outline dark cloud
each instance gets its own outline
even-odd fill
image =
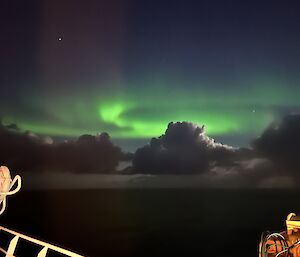
[[[299,178],[298,171],[300,167],[298,147],[300,143],[300,115],[289,115],[284,118],[280,124],[271,124],[253,143],[253,148],[236,148],[216,142],[205,134],[204,128],[188,122],[169,123],[165,133],[157,138],[152,138],[148,144],[138,149],[135,154],[124,153],[121,149],[113,144],[108,134],[104,133],[95,136],[89,135],[83,135],[74,141],[55,142],[49,137],[42,137],[29,132],[21,132],[17,125],[0,126],[0,140],[1,144],[0,159],[1,165],[5,165],[18,172],[26,171],[39,172],[45,171],[50,172],[54,171],[80,173],[123,174],[146,174],[134,178],[132,186],[177,186],[195,186],[212,188],[233,187],[245,188],[250,187],[295,187]],[[195,174],[192,179],[185,175]],[[185,178],[182,183],[180,178]]]
[[[285,116],[279,124],[271,124],[262,134],[262,135],[253,142],[253,146],[258,155],[265,157],[271,160],[277,167],[280,172],[285,173],[292,173],[297,176],[300,166],[299,158],[300,142],[300,114],[294,114],[292,115]]]
[[[5,165],[18,172],[27,171],[59,171],[80,172],[111,173],[115,171],[120,161],[127,160],[129,155],[122,152],[120,148],[116,146],[112,143],[108,134],[104,133],[95,136],[89,135],[82,135],[77,140],[71,141],[67,141],[60,143],[54,143],[50,137],[41,137],[32,133],[19,131],[17,126],[13,124],[8,126],[0,125],[0,141],[1,143],[0,158],[1,165]]]
[[[272,188],[283,188],[292,187],[296,184],[290,176],[281,176],[274,172],[274,164],[267,159],[259,158],[252,158],[248,157],[226,166],[221,165],[211,166],[209,171],[191,175],[177,174],[153,174],[135,175],[130,182],[130,186],[134,187],[149,188],[210,188],[208,189],[217,188]],[[237,159],[239,158],[237,154]]]
[[[279,182],[281,176],[278,176],[275,166],[270,160],[263,158],[252,157],[248,156],[247,158],[237,155],[236,160],[233,165],[226,165],[228,166],[221,165],[213,166],[207,174],[208,183],[212,186],[221,187],[238,187],[242,188],[253,187],[258,187],[270,178],[276,177]]]
[[[299,137],[293,144],[289,143],[294,137],[298,136],[296,132],[300,130],[297,116],[289,116],[284,119],[280,128],[274,128],[277,132],[275,133],[271,127],[266,130],[259,139],[256,140],[253,148],[236,148],[216,142],[205,134],[204,128],[191,123],[185,122],[170,123],[164,135],[152,139],[149,144],[137,150],[133,160],[133,173],[149,174],[154,175],[182,175],[172,179],[168,176],[163,176],[161,180],[158,176],[149,176],[136,178],[134,182],[137,186],[140,184],[150,186],[170,186],[178,186],[218,188],[256,188],[260,187],[265,188],[271,187],[281,188],[295,186],[295,175],[288,172],[281,172],[281,170],[287,171],[290,167],[291,163],[297,163],[296,156],[296,147],[299,141]],[[279,143],[283,144],[286,157],[281,156],[282,170],[278,164],[277,156],[273,154],[274,143]],[[184,181],[180,184],[180,177],[185,174],[195,174],[192,180],[186,177],[182,177]],[[284,136],[287,132],[290,136],[287,138]],[[274,150],[278,155],[281,151]],[[291,150],[295,155],[289,154]],[[277,130],[281,131],[279,136]],[[270,148],[270,152],[265,150]],[[292,156],[294,159],[290,162]]]
[[[165,134],[157,138],[152,138],[149,144],[137,150],[133,160],[133,170],[138,173],[157,174],[187,174],[200,173],[209,170],[211,165],[223,164],[225,165],[230,162],[235,152],[235,148],[215,142],[214,140],[205,135],[204,127],[200,127],[188,122],[178,122],[176,123],[170,122]]]

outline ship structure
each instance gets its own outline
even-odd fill
[[[57,246],[51,244],[32,237],[12,230],[2,226],[0,226],[0,231],[6,233],[10,235],[11,239],[6,249],[0,247],[0,256],[11,257],[20,257],[15,254],[18,247],[18,243],[21,241],[25,241],[31,244],[39,246],[39,251],[33,257],[47,257],[50,252],[58,254],[59,256],[84,257],[84,256],[78,254]],[[21,189],[21,178],[18,174],[12,180],[9,169],[5,166],[0,166],[0,216],[4,212],[6,207],[7,197],[16,193]]]
[[[290,213],[287,217],[286,222],[286,230],[279,233],[264,232],[261,237],[261,241],[259,245],[259,257],[300,257],[300,216],[298,216],[294,213]]]

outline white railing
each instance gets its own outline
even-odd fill
[[[14,231],[1,226],[0,227],[0,232],[4,231],[14,236],[11,239],[7,250],[0,247],[0,252],[4,253],[6,257],[17,257],[14,255],[19,239],[21,239],[33,243],[37,245],[42,246],[42,249],[37,253],[36,257],[46,257],[48,250],[63,254],[70,257],[83,257],[83,256],[64,249],[36,239],[30,237]],[[9,169],[5,166],[0,166],[0,215],[3,213],[6,207],[6,197],[12,195],[16,193],[20,190],[21,186],[21,177],[17,175],[12,181]],[[16,188],[12,190],[15,184]]]
[[[1,226],[0,227],[0,231],[4,231],[14,236],[11,240],[10,242],[7,250],[0,248],[0,251],[7,255],[4,256],[7,257],[18,257],[14,255],[19,239],[22,239],[43,247],[37,254],[36,257],[46,257],[47,255],[48,250],[51,250],[55,252],[63,254],[70,257],[85,257],[81,255],[80,255],[51,244],[30,237],[14,231]]]

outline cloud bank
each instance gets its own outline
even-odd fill
[[[107,133],[102,133],[95,136],[89,135],[82,135],[76,140],[57,143],[49,137],[41,137],[29,132],[21,132],[16,125],[0,126],[0,140],[1,144],[0,157],[1,165],[8,165],[12,170],[21,171],[28,171],[32,174],[44,172],[48,174],[56,171],[81,174],[113,174],[118,176],[127,175],[136,175],[126,177],[126,187],[191,187],[195,186],[213,188],[254,188],[296,188],[299,181],[299,171],[300,115],[287,115],[280,123],[271,125],[257,138],[253,142],[252,146],[248,148],[235,148],[218,142],[206,135],[204,126],[200,126],[187,122],[169,123],[164,134],[151,140],[132,154],[126,153],[119,147],[113,144]],[[118,168],[124,164],[123,169]]]
[[[13,124],[8,126],[0,125],[0,140],[1,144],[0,153],[0,159],[1,165],[5,165],[9,167],[13,170],[24,172],[28,171],[33,172],[53,171],[83,173],[111,173],[115,172],[119,162],[128,159],[128,154],[122,152],[122,150],[111,142],[109,135],[106,133],[102,133],[95,136],[89,135],[82,135],[77,140],[54,143],[50,137],[41,137],[35,134],[28,132],[21,132],[16,125]]]
[[[284,117],[283,120],[278,124],[272,124],[264,131],[260,137],[256,139],[253,143],[254,148],[258,155],[261,155],[271,160],[278,168],[283,173],[291,173],[298,176],[299,175],[300,161],[299,159],[300,155],[300,114],[294,114]]]
[[[169,123],[165,134],[157,138],[152,138],[149,144],[137,150],[133,159],[133,169],[136,173],[157,174],[189,174],[202,173],[208,171],[212,165],[215,165],[228,162],[236,150],[229,146],[217,143],[212,139],[206,136],[204,126],[200,127],[188,122],[181,122],[173,123]]]

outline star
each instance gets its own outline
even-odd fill
[[[58,40],[61,41],[62,41],[62,37],[58,37]]]

